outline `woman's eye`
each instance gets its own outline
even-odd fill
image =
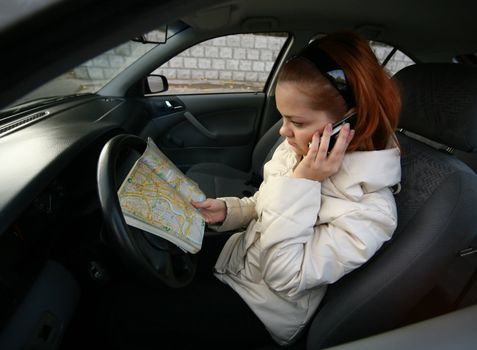
[[[292,121],[292,124],[297,127],[302,127],[303,125],[303,123],[295,122]]]

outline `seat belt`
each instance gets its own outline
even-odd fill
[[[438,150],[440,150],[445,151],[445,152],[450,154],[454,154],[455,150],[455,148],[442,144],[424,137],[420,135],[402,128],[398,128],[397,131],[411,138],[421,142]]]

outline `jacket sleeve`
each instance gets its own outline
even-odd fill
[[[241,198],[235,197],[223,197],[217,198],[225,201],[227,212],[225,220],[219,225],[210,225],[209,227],[215,231],[222,232],[237,229],[248,225],[250,221],[257,218],[255,207],[257,197],[259,192],[258,191],[251,197],[245,197]]]
[[[288,296],[297,295],[308,289],[322,285],[333,283],[345,274],[365,263],[393,233],[397,224],[395,206],[390,205],[385,193],[376,193],[364,196],[357,202],[334,198],[341,209],[338,215],[328,222],[316,224],[321,204],[321,183],[305,179],[282,177],[270,177],[261,194],[267,201],[261,216],[262,233],[260,238],[261,260],[263,279],[272,290]]]

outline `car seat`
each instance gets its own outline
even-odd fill
[[[476,237],[475,210],[477,203],[477,174],[453,155],[443,150],[455,148],[464,152],[474,152],[477,147],[477,68],[448,63],[427,63],[410,66],[397,73],[394,78],[399,84],[402,94],[402,109],[398,136],[402,149],[402,171],[401,192],[395,196],[398,210],[398,227],[392,239],[386,243],[370,261],[330,286],[325,297],[309,327],[306,343],[308,349],[318,349],[350,341],[388,330],[405,323],[410,311],[434,286],[442,273],[459,251],[468,247],[469,242]]]
[[[239,196],[240,197],[253,195],[255,193],[263,179],[263,166],[272,156],[276,148],[284,139],[278,134],[282,123],[281,118],[262,136],[256,145],[252,154],[252,165],[251,170],[247,172],[236,169],[221,163],[200,163],[189,168],[186,175],[199,184],[202,191],[209,197]]]

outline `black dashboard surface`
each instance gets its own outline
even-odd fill
[[[135,131],[131,123],[141,123],[142,105],[122,99],[88,96],[45,107],[49,111],[48,117],[33,123],[22,125],[17,129],[0,136],[0,255],[0,329],[14,315],[31,290],[49,261],[69,253],[67,247],[76,244],[75,239],[86,231],[92,231],[97,235],[101,225],[96,218],[99,211],[97,205],[96,173],[97,161],[102,147],[110,138],[119,133]],[[19,116],[20,121],[24,115],[38,112],[30,110]]]
[[[121,124],[127,117],[127,104],[123,100],[98,97],[88,97],[69,102],[64,104],[47,107],[50,113],[47,118],[0,137],[0,162],[2,170],[0,174],[0,235],[4,232],[20,214],[53,180],[58,173],[74,160],[77,155],[90,144],[103,135],[114,130],[121,130]]]

